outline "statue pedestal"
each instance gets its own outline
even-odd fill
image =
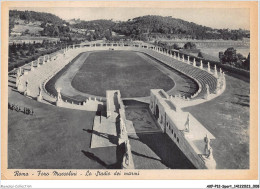
[[[107,115],[106,116],[107,118],[111,116],[111,112],[109,111],[107,111]]]
[[[216,169],[216,162],[213,156],[211,155],[208,157],[204,156],[206,155],[201,155],[202,158],[205,163],[205,166],[209,169]]]
[[[38,95],[37,97],[37,101],[40,102],[42,102],[43,98],[42,95]]]
[[[218,78],[218,74],[217,71],[215,71],[214,76]]]
[[[59,101],[61,100],[57,101],[56,102],[56,106],[62,107],[61,106],[63,105],[63,101]]]
[[[122,144],[123,142],[124,144],[127,139],[127,137],[123,136],[121,137],[119,137],[118,140],[118,145]]]
[[[30,94],[30,92],[27,88],[24,92],[25,97],[26,96],[29,96]]]
[[[220,93],[220,89],[218,88],[217,88],[215,93],[218,94]]]
[[[214,159],[213,158],[211,159],[207,159],[204,161],[207,168],[210,169],[216,169],[216,163]]]
[[[23,87],[20,85],[18,85],[17,89],[20,93],[21,92],[23,91]]]
[[[123,160],[121,166],[122,169],[135,169],[134,164],[132,157],[132,154],[129,154],[127,158],[127,155],[125,154],[123,158]]]

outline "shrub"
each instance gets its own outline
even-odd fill
[[[197,49],[196,46],[196,44],[191,42],[189,42],[184,45],[184,49]]]

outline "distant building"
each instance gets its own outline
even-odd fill
[[[9,40],[9,44],[23,44],[23,43],[27,44],[31,43],[32,45],[35,41],[35,43],[41,43],[45,40],[46,41],[52,42],[56,42],[60,41],[60,38],[54,38],[40,37],[36,38],[38,37],[34,37],[26,39],[21,39],[17,38],[19,39],[14,38]]]
[[[23,34],[20,32],[12,32],[11,31],[10,36],[21,36]]]
[[[46,26],[52,26],[54,24],[50,23],[46,23]]]
[[[116,36],[117,34],[116,33],[112,31],[111,34],[112,32],[112,36]]]

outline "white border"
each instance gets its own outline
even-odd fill
[[[244,184],[251,185],[259,185],[259,177],[258,180],[181,180],[183,181],[177,180],[137,180],[139,181],[133,180],[105,180],[107,181],[101,180],[72,180],[68,181],[62,180],[63,181],[55,180],[11,180],[0,180],[1,188],[7,187],[8,188],[28,188],[24,185],[31,185],[31,188],[205,188],[209,185],[221,185],[219,186],[228,185],[246,185]],[[254,0],[228,0],[231,1],[256,1]],[[218,1],[216,0],[199,0],[202,1]],[[7,0],[9,1],[25,1],[23,0]],[[260,70],[260,66],[258,66],[258,74]],[[258,130],[258,139],[259,137],[260,130]],[[258,78],[258,88],[259,86],[259,75]],[[0,78],[1,76],[1,66],[0,68]],[[39,1],[48,1],[46,0],[36,0]],[[260,4],[258,4],[258,9],[259,11]],[[258,149],[258,158],[260,154]],[[37,1],[35,0],[26,0],[29,1]],[[193,1],[191,0],[182,0],[185,1]],[[1,13],[0,15],[0,23],[1,21]],[[58,1],[65,1],[63,0],[55,0]],[[146,0],[138,0],[141,1],[148,1]],[[2,2],[7,1],[6,0],[2,0]],[[258,31],[260,29],[258,24]],[[217,0],[220,1],[226,1],[224,0]],[[1,28],[0,30],[0,36],[1,34]],[[259,38],[259,32],[258,34],[258,40]],[[0,47],[0,53],[1,51],[1,45]],[[1,113],[1,107],[0,109],[0,115]],[[102,0],[105,1],[110,1],[108,0]],[[123,1],[128,1],[126,0],[120,0]],[[258,19],[260,18],[258,14]],[[258,103],[258,108],[260,107]],[[77,0],[82,1],[84,0]],[[170,0],[163,0],[168,1]],[[0,86],[1,88],[1,81]],[[1,99],[1,92],[0,97]],[[259,118],[259,111],[258,116]],[[137,1],[133,0],[131,1]]]

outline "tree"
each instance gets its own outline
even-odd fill
[[[112,34],[111,30],[106,30],[104,35],[106,39],[107,40],[111,40],[112,36]]]
[[[35,49],[34,45],[29,45],[29,50],[30,54],[34,55],[35,53]]]
[[[9,17],[9,35],[14,27],[15,23],[15,21],[13,17]]]
[[[16,44],[14,43],[11,45],[9,45],[10,53],[15,53],[17,49],[16,46]]]
[[[29,34],[29,29],[26,29],[24,33],[27,34]]]
[[[177,45],[179,44],[174,43],[172,46],[173,49],[179,50],[181,48]]]
[[[20,54],[23,58],[25,55],[24,51],[22,50],[21,49]]]
[[[140,37],[140,40],[144,41],[148,41],[148,36],[145,34],[141,34],[143,35],[140,35],[139,39]]]
[[[59,29],[57,26],[53,26],[52,36],[59,36],[59,32],[60,34]]]
[[[23,50],[27,50],[28,49],[26,44],[25,43],[24,41],[22,47]]]
[[[239,60],[244,61],[246,60],[246,56],[245,58],[241,53],[238,53],[237,56]]]
[[[187,42],[184,46],[184,49],[197,49],[196,46],[196,44],[191,42]]]
[[[249,53],[247,58],[243,64],[246,69],[249,70],[250,68],[250,53]]]
[[[225,64],[226,63],[232,64],[237,62],[238,58],[236,54],[236,50],[232,47],[230,48],[229,48],[224,52],[224,56],[223,56],[221,61]]]

